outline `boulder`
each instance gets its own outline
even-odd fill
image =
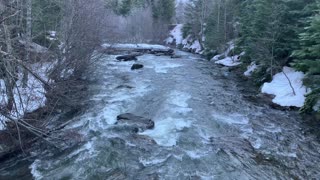
[[[117,117],[117,123],[122,123],[133,126],[134,127],[138,127],[140,131],[143,131],[147,129],[153,129],[154,127],[154,123],[151,119],[139,116],[129,113],[124,113],[126,114],[122,114],[118,116]]]
[[[131,70],[135,70],[140,69],[144,67],[142,64],[133,64],[131,68]]]

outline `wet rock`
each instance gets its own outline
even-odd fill
[[[177,55],[172,55],[171,58],[173,59],[177,58],[181,58],[183,56]]]
[[[160,178],[158,174],[154,173],[152,174],[148,174],[146,178],[146,179],[151,180],[159,180]]]
[[[144,67],[142,64],[133,64],[131,68],[131,70],[135,70],[140,69]]]
[[[132,89],[135,88],[129,85],[120,85],[115,88],[117,89]]]
[[[134,134],[135,135],[131,136],[130,141],[134,143],[134,144],[138,144],[143,145],[141,144],[147,145],[151,145],[151,144],[155,145],[157,144],[156,141],[149,137],[144,135]]]
[[[137,60],[137,58],[138,54],[131,54],[127,55],[117,56],[116,59],[120,61],[133,61]]]
[[[139,130],[143,131],[147,129],[153,129],[154,127],[154,123],[151,119],[139,116],[129,113],[124,113],[126,114],[122,114],[118,116],[117,117],[117,123],[123,123],[134,126],[139,128]]]
[[[275,96],[273,95],[265,94],[261,93],[257,95],[258,100],[264,104],[266,104],[272,108],[275,109],[283,111],[292,110],[299,110],[299,108],[295,107],[292,106],[288,107],[281,106],[272,102],[272,98],[273,100]]]
[[[230,151],[242,156],[248,156],[254,157],[256,153],[254,148],[250,142],[249,140],[238,137],[211,137],[209,140],[210,144],[214,146],[215,148],[219,148],[226,151]]]
[[[134,133],[138,133],[139,131],[139,127],[136,125],[123,125],[119,126],[116,126],[112,128],[112,131],[126,133],[126,132],[130,134]]]
[[[122,170],[119,168],[115,169],[113,169],[106,173],[108,174],[105,176],[109,178],[107,179],[118,180],[122,180],[127,178],[126,173]]]

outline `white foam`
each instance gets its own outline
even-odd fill
[[[149,160],[140,158],[139,161],[145,166],[149,166],[159,164],[164,162],[170,157],[172,156],[170,155],[168,155],[164,158],[153,159]]]
[[[28,167],[31,169],[31,173],[35,180],[38,180],[43,178],[42,174],[41,173],[37,168],[39,166],[40,162],[40,160],[36,160]]]
[[[173,61],[170,57],[164,56],[145,55],[139,57],[139,61],[141,61],[145,66],[145,68],[154,69],[155,72],[158,73],[168,73],[168,71],[175,68],[181,67],[184,66],[176,61]]]
[[[291,153],[293,152],[277,152],[278,155],[287,157],[296,158],[297,158],[297,154],[295,152]]]
[[[163,106],[159,109],[157,117],[153,118],[155,122],[155,128],[152,130],[148,130],[140,134],[149,136],[155,140],[159,145],[166,146],[172,146],[176,145],[176,143],[179,137],[179,132],[185,128],[190,127],[192,123],[191,121],[180,117],[184,115],[193,110],[188,107],[187,101],[192,97],[188,94],[183,92],[177,91],[173,91],[168,94]],[[177,116],[180,118],[173,118]]]
[[[180,119],[168,118],[163,120],[159,120],[155,122],[155,128],[152,130],[148,130],[144,132],[140,133],[140,134],[149,136],[154,139],[157,143],[158,144],[164,146],[172,146],[176,145],[177,140],[179,137],[179,131],[183,130],[184,128],[192,126],[191,125],[191,121],[187,121],[183,119]]]
[[[168,103],[171,104],[175,105],[179,107],[188,108],[188,104],[187,101],[192,97],[189,94],[178,91],[172,91],[169,96]]]
[[[193,159],[199,159],[207,155],[207,152],[205,152],[199,151],[201,152],[197,151],[185,151],[188,156]]]
[[[262,145],[262,140],[259,138],[258,137],[255,141],[251,142],[252,146],[256,149],[260,149]]]

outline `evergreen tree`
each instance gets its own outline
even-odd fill
[[[155,21],[162,22],[168,24],[170,24],[172,21],[173,16],[174,18],[175,12],[175,1],[173,0],[159,0],[152,3],[152,7],[153,17]]]
[[[127,16],[130,15],[130,14],[134,8],[141,7],[145,7],[148,5],[150,5],[150,0],[105,0],[106,6],[108,9],[112,9],[115,14],[123,16]]]
[[[191,0],[186,6],[185,12],[185,16],[187,20],[187,23],[184,25],[183,30],[183,37],[185,38],[189,35],[193,36],[194,38],[200,31],[201,23],[199,19],[200,19],[200,13],[201,9],[200,0]]]
[[[235,0],[218,0],[214,5],[214,7],[210,14],[208,20],[205,35],[206,33],[206,47],[220,51],[223,51],[224,47],[225,44],[232,39],[236,38],[236,29],[235,25],[237,20],[237,16],[239,4],[239,1]]]
[[[302,71],[306,73],[306,78],[305,76],[304,82],[308,87],[312,88],[313,92],[307,96],[307,100],[306,101],[305,106],[301,111],[305,113],[311,112],[313,107],[320,99],[320,12],[320,4],[313,5],[318,8],[317,13],[308,20],[308,26],[306,27],[304,32],[300,34],[300,48],[293,52],[292,56],[296,59],[294,65],[297,69]]]
[[[212,0],[192,0],[186,5],[185,12],[185,19],[188,20],[184,25],[183,30],[183,36],[185,39],[188,35],[192,40],[198,40],[203,49],[204,43],[204,41],[206,37],[206,27],[208,19],[210,12],[212,9]]]

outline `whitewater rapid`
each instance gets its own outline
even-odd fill
[[[36,157],[28,167],[35,179],[166,179],[297,179],[307,179],[320,177],[319,171],[320,165],[320,146],[316,138],[310,133],[302,133],[301,129],[305,128],[301,122],[297,113],[272,109],[266,105],[253,103],[245,99],[240,91],[241,87],[231,73],[215,64],[207,61],[196,55],[177,51],[181,58],[173,59],[167,56],[144,55],[138,57],[137,62],[120,62],[115,60],[116,55],[105,55],[87,74],[85,78],[89,83],[89,97],[86,102],[86,110],[74,119],[73,123],[67,126],[65,130],[75,129],[81,133],[85,140],[83,144],[61,152],[44,153],[40,156]],[[152,119],[155,124],[155,128],[132,134],[128,129],[128,124],[117,124],[117,116],[124,113],[132,113],[139,116]],[[131,71],[131,67],[135,63],[144,64],[143,70]]]

